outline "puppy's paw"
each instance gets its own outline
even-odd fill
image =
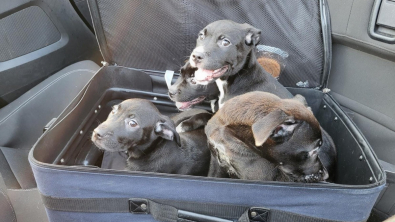
[[[187,119],[186,121],[182,122],[176,127],[176,131],[179,133],[182,133],[194,130],[192,125],[188,123]]]
[[[323,173],[319,172],[319,173],[307,175],[305,175],[301,182],[308,183],[316,183],[322,181],[324,181],[324,178]]]
[[[183,125],[182,122],[176,127],[176,131],[177,133],[181,133],[185,132],[185,131],[182,126]]]

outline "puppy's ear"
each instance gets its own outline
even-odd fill
[[[289,139],[292,135],[295,129],[297,124],[293,117],[288,116],[281,110],[277,109],[256,122],[252,126],[252,130],[255,141],[255,146],[262,146],[266,141],[269,137],[277,142],[283,142]]]
[[[259,44],[260,40],[261,30],[260,30],[256,28],[251,26],[248,30],[246,35],[245,40],[246,45],[253,46],[251,45],[255,46]]]
[[[185,64],[181,67],[180,72],[182,74],[186,72],[189,68],[191,68],[189,60],[187,60]]]
[[[174,125],[168,117],[163,117],[163,120],[161,120],[157,122],[154,130],[156,135],[168,140],[173,140],[178,144],[176,145],[181,146],[180,137],[178,133],[176,131],[174,127]]]
[[[189,61],[189,60],[183,65],[185,66],[182,66],[180,70],[180,74],[183,76],[188,75],[188,76],[194,74],[194,72],[198,69],[193,67],[192,67]]]

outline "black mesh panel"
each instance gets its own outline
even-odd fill
[[[316,87],[320,85],[323,65],[323,48],[320,19],[319,0],[199,0],[121,0],[115,1],[97,0],[103,28],[107,44],[112,57],[112,61],[122,66],[154,70],[179,70],[194,48],[198,32],[209,23],[221,19],[229,19],[241,23],[248,23],[262,30],[261,44],[277,47],[287,52],[289,56],[285,61],[285,68],[280,78],[280,82],[286,86],[295,86],[299,82],[308,82],[309,87]],[[95,20],[95,25],[100,24]]]
[[[43,48],[60,40],[61,36],[60,33],[52,22],[42,9],[37,6],[31,6],[8,16],[4,18],[0,19],[0,62],[6,61],[29,53],[39,49]]]

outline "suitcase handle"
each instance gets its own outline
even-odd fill
[[[340,221],[307,216],[275,209],[269,209],[261,207],[252,207],[237,205],[232,205],[216,203],[207,203],[172,200],[153,200],[142,198],[71,198],[46,196],[41,193],[42,200],[46,208],[57,211],[72,212],[101,213],[122,213],[145,214],[151,214],[155,220],[169,222],[260,222],[281,222],[285,221],[300,222],[338,222]],[[231,219],[239,218],[235,220]]]
[[[233,220],[229,220],[217,217],[206,215],[192,212],[178,209],[172,206],[160,203],[155,202],[147,199],[135,198],[131,198],[133,199],[129,199],[129,212],[136,214],[151,214],[156,220],[161,221],[166,221],[189,222],[234,222]]]
[[[338,222],[340,221],[329,220],[320,218],[316,218],[284,211],[276,210],[270,210],[266,208],[256,207],[246,208],[240,217],[236,220],[229,220],[218,217],[206,215],[178,209],[172,206],[146,199],[136,198],[131,198],[129,201],[129,209],[131,213],[136,213],[151,214],[155,220],[173,222],[273,222],[282,221],[305,222]],[[196,211],[200,212],[204,212],[204,211],[221,215],[226,215],[227,213],[236,211],[240,212],[241,206],[231,205],[211,204],[195,204]]]
[[[176,221],[189,221],[204,222],[202,221],[209,222],[234,222],[231,220],[229,220],[211,216],[195,213],[187,211],[179,210],[178,211],[178,220]]]

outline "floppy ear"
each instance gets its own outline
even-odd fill
[[[188,74],[190,75],[194,73],[198,68],[192,67],[189,61],[189,60],[181,67],[180,72],[180,74],[183,76]]]
[[[181,146],[180,137],[178,133],[176,131],[171,121],[168,117],[165,117],[164,120],[159,121],[157,122],[154,130],[156,135],[168,140],[173,140],[178,144],[176,145]]]
[[[190,65],[190,63],[188,59],[185,64],[181,67],[180,72],[180,73],[184,73],[188,70],[186,69],[192,68]]]
[[[247,34],[245,38],[245,43],[250,46],[253,45],[255,46],[259,44],[260,40],[261,30],[258,29],[251,26],[251,28],[249,28]]]
[[[266,141],[269,137],[278,142],[282,142],[288,139],[292,135],[297,124],[292,117],[288,116],[281,110],[277,109],[256,122],[252,126],[252,130],[255,141],[255,146],[262,146]]]

